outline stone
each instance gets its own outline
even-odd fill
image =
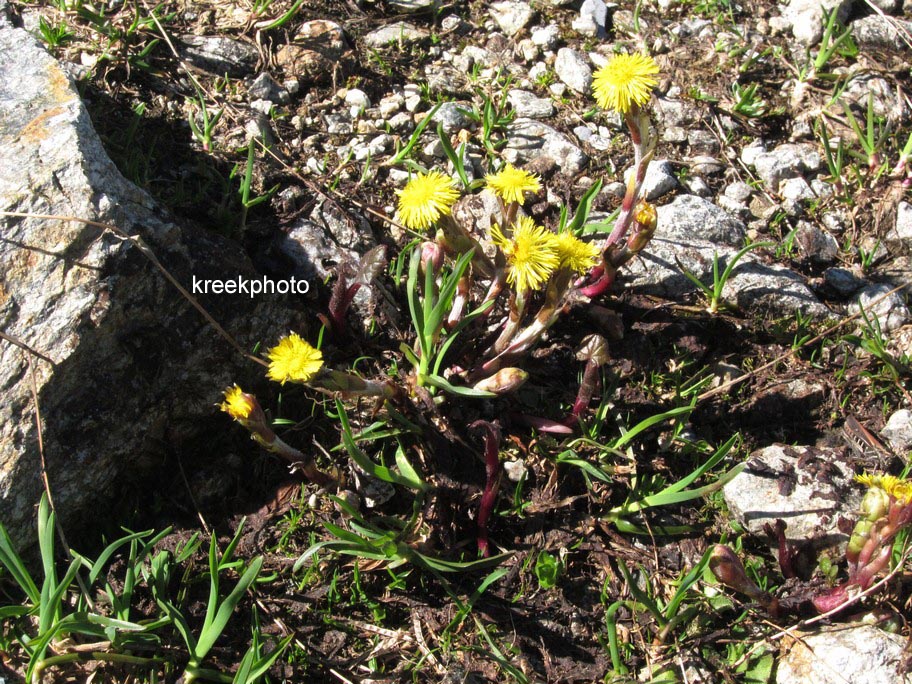
[[[288,231],[274,238],[272,252],[283,256],[290,260],[293,274],[299,278],[322,281],[333,275],[338,265],[347,262],[358,262],[363,254],[376,245],[369,222],[360,217],[357,222],[352,221],[331,203],[318,202],[307,218],[300,219],[293,223]]]
[[[542,98],[538,97],[533,93],[528,91],[517,89],[511,89],[508,93],[508,100],[518,117],[536,119],[549,118],[554,115],[554,104],[550,98]]]
[[[799,221],[795,233],[795,240],[799,248],[806,258],[816,264],[829,264],[835,261],[839,252],[839,246],[835,238],[815,225],[805,221]]]
[[[245,42],[221,36],[206,36],[184,35],[177,42],[178,52],[182,58],[194,66],[215,75],[222,76],[226,74],[233,77],[245,76],[254,70],[259,59],[259,53],[255,46]]]
[[[491,16],[503,32],[508,36],[515,36],[531,22],[533,15],[533,9],[529,3],[515,0],[508,0],[494,3],[488,8]]]
[[[828,268],[823,275],[824,283],[843,297],[847,297],[858,291],[864,285],[864,281],[847,269],[839,267]]]
[[[433,118],[433,122],[442,124],[444,132],[450,135],[457,133],[463,129],[468,129],[474,126],[472,119],[468,116],[467,112],[471,112],[471,104],[463,102],[444,102],[435,113]]]
[[[141,238],[163,266],[189,291],[195,282],[261,278],[237,244],[216,235],[172,222],[147,194],[126,180],[107,156],[87,112],[63,70],[29,33],[5,23],[0,15],[0,168],[0,210],[70,216],[115,226],[122,234],[78,221],[3,216],[0,246],[0,329],[53,362],[33,357],[31,374],[25,350],[8,343],[0,346],[0,520],[20,550],[35,546],[34,510],[43,490],[31,386],[34,376],[44,425],[43,442],[47,473],[59,520],[69,531],[99,524],[116,506],[175,468],[173,453],[192,450],[193,458],[183,460],[190,481],[195,479],[209,453],[227,473],[226,447],[217,435],[231,424],[215,407],[222,390],[234,381],[249,387],[263,375],[213,329],[125,234]],[[286,297],[202,294],[194,296],[244,350],[277,338],[292,325],[306,333]]]
[[[641,196],[650,201],[655,200],[678,188],[678,182],[669,160],[664,160],[653,160],[649,165],[642,185]],[[624,176],[625,183],[629,181],[630,177],[634,172],[633,167],[626,169]]]
[[[905,19],[894,17],[887,17],[877,14],[872,14],[853,22],[851,27],[854,40],[860,49],[867,48],[890,48],[895,49],[902,44],[901,30],[907,37],[912,31],[912,22]]]
[[[408,22],[401,21],[390,24],[374,30],[366,34],[363,39],[367,47],[379,49],[394,45],[404,45],[419,42],[429,37],[429,32]]]
[[[695,291],[695,287],[677,266],[677,262],[707,283],[712,281],[713,260],[716,255],[723,265],[737,253],[746,235],[746,225],[720,207],[704,199],[690,195],[679,195],[669,204],[658,207],[658,223],[657,236],[623,272],[630,280],[629,286],[648,294],[678,298]],[[791,316],[798,309],[819,319],[831,313],[814,295],[798,274],[784,267],[764,265],[748,252],[737,264],[723,292],[724,300],[746,309],[758,309],[778,315]]]
[[[864,129],[869,100],[876,116],[885,118],[892,125],[901,125],[908,119],[910,112],[909,106],[901,93],[897,92],[894,84],[882,77],[863,72],[854,74],[839,97],[843,106],[850,106],[857,121]],[[909,28],[912,28],[912,22],[909,22]]]
[[[555,24],[550,24],[546,26],[534,28],[531,33],[531,39],[534,44],[546,49],[553,50],[557,45],[560,35],[560,28]]]
[[[912,204],[901,200],[897,205],[896,221],[892,231],[889,233],[888,237],[893,240],[906,241],[912,241]]]
[[[813,631],[802,630],[786,636],[782,641],[775,678],[775,684],[824,684],[850,682],[857,684],[912,684],[912,676],[904,672],[906,639],[899,635],[886,632],[873,625],[858,624],[850,625],[840,624],[821,627]]]
[[[824,10],[829,11],[836,9],[838,20],[844,24],[848,17],[852,4],[852,0],[789,0],[788,5],[783,13],[783,17],[791,24],[792,32],[798,43],[804,46],[818,45],[823,33]]]
[[[559,167],[562,173],[571,176],[581,173],[588,162],[588,158],[567,136],[548,125],[532,119],[518,118],[508,125],[506,131],[507,143],[503,151],[505,160],[517,166],[529,163],[535,160],[544,160]]]
[[[779,194],[782,199],[783,206],[789,216],[798,216],[804,213],[804,203],[811,200],[815,199],[816,195],[805,179],[801,177],[787,178],[780,183],[779,190]]]
[[[908,409],[901,409],[891,414],[881,433],[896,453],[902,455],[907,454],[912,448],[912,412]]]
[[[371,106],[370,100],[367,94],[363,90],[357,89],[348,89],[344,96],[344,102],[358,112],[362,112]]]
[[[882,299],[892,288],[886,284],[876,284],[865,287],[859,294],[857,302],[850,307],[850,312],[854,314],[863,309],[868,318],[875,318],[883,334],[899,328],[910,320],[910,313],[899,290]]]
[[[604,0],[584,0],[580,9],[580,14],[572,23],[572,28],[579,33],[583,35],[599,38],[606,37],[607,6]]]
[[[256,100],[263,100],[271,102],[285,102],[289,99],[287,91],[279,84],[267,73],[263,72],[257,76],[248,88],[248,96],[251,101]]]
[[[565,84],[578,93],[585,94],[590,94],[593,78],[592,71],[584,54],[570,48],[561,48],[557,53],[554,65],[555,72],[560,80]]]
[[[746,204],[751,197],[754,191],[752,187],[743,181],[738,181],[728,184],[723,192],[725,196],[732,200],[741,204]]]
[[[770,151],[757,154],[753,159],[753,165],[758,175],[771,192],[778,193],[780,184],[785,179],[798,177],[807,172],[816,172],[820,167],[822,162],[819,155],[813,146],[791,143],[784,143]]]
[[[698,239],[722,245],[741,247],[745,237],[745,227],[742,222],[729,216],[723,209],[704,199],[688,195],[679,195],[668,204],[658,207],[658,236],[681,240]]]
[[[302,23],[291,43],[281,47],[276,54],[276,63],[289,74],[305,82],[324,83],[330,81],[333,73],[344,54],[350,49],[342,28],[339,24],[328,20],[313,20]]]
[[[787,523],[785,538],[797,542],[809,542],[816,551],[847,543],[848,536],[839,525],[853,521],[862,498],[861,488],[853,484],[854,472],[842,449],[774,444],[750,453],[746,468],[723,487],[723,496],[732,516],[754,536],[765,540],[764,524],[774,525],[778,517]]]
[[[439,0],[390,0],[389,3],[397,10],[404,13],[414,13],[427,11],[436,9],[439,5]]]

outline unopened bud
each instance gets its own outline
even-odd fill
[[[728,547],[717,543],[714,547],[709,560],[709,567],[713,574],[719,582],[730,588],[740,592],[755,600],[763,602],[768,598],[765,593],[756,586],[747,576],[743,564],[736,554]]]
[[[634,209],[634,222],[631,233],[628,238],[627,243],[628,248],[632,253],[637,253],[644,249],[654,235],[657,225],[657,215],[655,207],[644,200],[641,200]]]
[[[519,388],[528,378],[528,373],[520,368],[503,368],[493,375],[478,382],[472,388],[476,390],[491,392],[500,395],[509,393]]]
[[[434,273],[438,272],[442,266],[444,261],[444,250],[437,242],[429,241],[424,241],[421,246],[420,263],[422,272],[429,270]]]
[[[850,562],[857,562],[859,556],[869,539],[875,522],[868,519],[862,519],[856,523],[847,546],[846,554],[847,558]]]
[[[860,513],[864,519],[873,522],[885,516],[889,510],[890,502],[890,497],[888,493],[880,487],[871,487],[866,492],[860,505]]]

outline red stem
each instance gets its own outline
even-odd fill
[[[501,477],[501,471],[499,459],[499,450],[501,439],[501,433],[498,425],[482,420],[471,423],[470,428],[481,428],[485,429],[484,440],[484,451],[486,470],[486,483],[479,507],[478,520],[477,544],[479,552],[483,557],[488,557],[490,552],[488,538],[487,524],[493,511]]]

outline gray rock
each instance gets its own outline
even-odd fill
[[[824,9],[828,11],[837,8],[839,22],[845,23],[848,17],[853,0],[789,0],[788,6],[783,13],[783,18],[792,24],[792,34],[800,44],[806,46],[817,45],[823,33],[823,25]]]
[[[784,179],[800,177],[803,173],[816,171],[820,168],[821,160],[814,146],[791,143],[784,143],[770,151],[757,154],[753,159],[753,164],[758,175],[770,191],[778,194],[780,184]]]
[[[855,519],[861,499],[861,488],[853,486],[854,470],[845,460],[844,449],[797,447],[776,444],[753,452],[747,459],[747,468],[723,487],[723,495],[729,510],[736,520],[755,536],[765,539],[764,524],[774,525],[777,518],[783,519],[787,525],[785,535],[787,539],[802,542],[810,542],[817,550],[846,543],[849,536],[840,530],[840,520],[847,522]],[[820,467],[826,468],[827,477],[818,477]],[[782,488],[781,481],[789,482],[789,488]]]
[[[59,520],[70,529],[97,524],[112,508],[111,503],[160,476],[161,467],[174,467],[169,455],[196,443],[225,453],[211,440],[229,425],[213,406],[225,386],[262,377],[213,330],[131,241],[83,222],[4,217],[0,245],[0,329],[53,361],[32,360],[44,425],[43,440],[47,472]],[[194,281],[259,277],[236,243],[167,221],[150,196],[124,179],[107,156],[86,111],[62,69],[27,31],[0,24],[0,210],[70,216],[112,225],[143,240],[168,271],[190,290]],[[34,510],[42,490],[30,373],[25,352],[9,343],[0,346],[0,519],[20,549],[35,545]],[[198,300],[246,350],[263,340],[274,340],[293,323],[285,298],[198,294]],[[192,481],[207,448],[199,448],[184,464]]]
[[[896,48],[902,44],[901,31],[908,35],[912,32],[912,22],[904,19],[893,17],[885,17],[878,14],[872,14],[852,22],[852,35],[859,48]]]
[[[370,107],[371,103],[369,97],[363,90],[357,89],[350,89],[346,91],[344,99],[345,103],[354,109],[357,114]]]
[[[863,128],[868,106],[869,98],[874,112],[877,116],[886,118],[892,125],[899,125],[907,119],[910,112],[906,101],[891,82],[877,75],[861,72],[853,75],[840,97],[840,103],[851,107],[857,120]],[[908,28],[912,28],[911,21]]]
[[[405,102],[404,96],[398,93],[393,93],[382,98],[379,103],[378,106],[379,111],[382,118],[387,119],[396,114],[404,106]]]
[[[508,93],[508,100],[518,117],[530,118],[534,119],[549,118],[554,115],[554,104],[550,98],[540,98],[528,91],[517,89],[511,89]]]
[[[891,415],[880,434],[888,441],[890,445],[897,454],[903,455],[912,450],[912,412],[908,409],[900,409]]]
[[[712,175],[724,171],[726,166],[723,162],[716,158],[708,155],[697,155],[689,159],[690,169],[693,173],[703,175]]]
[[[259,59],[259,54],[255,46],[241,41],[221,36],[202,36],[186,35],[181,37],[177,44],[178,52],[182,58],[191,64],[210,73],[222,76],[226,74],[233,77],[240,77],[248,74],[253,71]]]
[[[650,163],[645,176],[641,192],[647,200],[652,201],[661,197],[674,190],[678,187],[678,182],[671,165],[668,160],[655,160]],[[625,170],[624,179],[627,183],[634,171],[632,167]]]
[[[783,206],[789,216],[798,216],[803,214],[805,202],[815,199],[816,195],[805,179],[801,177],[789,178],[782,181],[779,186],[779,194],[783,201]]]
[[[746,205],[755,190],[749,185],[741,181],[738,181],[728,184],[723,192],[726,197],[736,202]]]
[[[774,315],[789,316],[798,311],[816,318],[825,318],[831,316],[829,309],[821,303],[805,283],[804,279],[792,270],[780,265],[766,265],[746,257],[736,267],[726,287],[728,299],[735,301],[739,308],[758,310]]]
[[[711,282],[714,256],[724,265],[735,255],[743,242],[746,231],[744,224],[721,208],[703,199],[689,195],[680,195],[667,205],[658,207],[658,228],[656,236],[625,272],[631,279],[630,285],[644,292],[674,298],[696,291],[695,286],[683,274],[677,262],[707,283]],[[767,266],[757,261],[749,252],[737,264],[723,294],[724,299],[746,309],[756,308],[780,315],[792,315],[798,309],[816,317],[826,317],[830,312],[813,294],[799,275],[783,267]]]
[[[555,72],[561,81],[575,91],[582,94],[589,94],[593,78],[591,69],[585,55],[570,48],[561,48],[557,53],[554,65]]]
[[[581,173],[589,159],[567,136],[548,125],[531,119],[519,118],[507,126],[507,144],[504,149],[504,159],[516,165],[523,164],[539,159],[557,165],[564,174],[572,176]]]
[[[404,13],[415,12],[419,12],[436,9],[439,5],[439,0],[389,0],[389,3],[397,10]]]
[[[684,182],[685,189],[690,193],[699,197],[705,198],[710,197],[713,193],[712,189],[701,176],[695,176],[686,179]]]
[[[433,117],[433,122],[442,124],[444,132],[448,134],[454,134],[458,132],[462,129],[468,129],[474,125],[467,113],[471,111],[471,104],[463,102],[447,102],[442,104]]]
[[[704,199],[688,195],[679,195],[669,204],[658,207],[658,237],[685,240],[701,240],[723,245],[740,247],[745,237],[745,228],[744,224],[728,215],[723,209]]]
[[[543,48],[551,50],[557,45],[560,35],[560,28],[555,24],[550,24],[546,26],[534,28],[531,33],[531,40],[537,45]]]
[[[533,10],[530,3],[516,0],[507,0],[494,3],[490,6],[489,11],[493,19],[504,33],[509,36],[514,36],[527,26],[531,22],[533,15]]]
[[[908,241],[912,241],[912,204],[902,201],[897,204],[897,212],[895,224],[893,229],[888,236],[891,240]]]
[[[688,130],[701,119],[700,109],[694,102],[677,99],[659,97],[654,99],[654,106],[658,120],[663,128],[678,127]]]
[[[584,0],[580,9],[579,17],[575,19],[572,24],[573,29],[583,35],[600,38],[604,38],[606,35],[607,6],[604,0]]]
[[[876,284],[865,287],[859,294],[857,302],[850,307],[850,313],[857,313],[862,308],[869,319],[875,318],[882,332],[886,333],[898,329],[910,320],[910,313],[900,291],[895,292],[878,302],[874,303],[893,288],[887,284]]]
[[[759,156],[766,153],[766,145],[761,141],[757,140],[742,148],[739,158],[741,162],[748,166],[754,166],[756,161]]]
[[[891,14],[900,9],[902,5],[902,0],[867,0],[872,6],[887,14]]]
[[[839,252],[839,245],[833,236],[813,224],[803,221],[799,221],[795,234],[795,241],[806,258],[817,264],[829,264],[836,260]]]
[[[301,81],[310,82],[329,82],[344,53],[350,49],[340,25],[328,20],[313,20],[302,23],[291,43],[281,47],[276,54],[276,63],[288,74],[292,74]]]
[[[279,236],[274,240],[273,248],[292,261],[294,274],[300,278],[321,281],[334,274],[334,269],[340,264],[347,262],[358,262],[361,256],[376,244],[369,222],[359,217],[358,222],[350,221],[338,208],[328,203],[318,202],[308,217],[295,222],[287,233]]]
[[[912,684],[912,676],[902,673],[905,654],[906,639],[898,635],[888,633],[872,625],[857,624],[853,626],[841,625],[824,626],[814,631],[801,631],[788,635],[783,641],[776,671],[775,684],[824,684],[848,682],[859,684]]]
[[[824,273],[824,283],[842,296],[847,297],[858,291],[865,283],[853,273],[847,269],[839,267],[833,267],[827,269]]]
[[[494,193],[486,189],[478,193],[465,195],[456,202],[452,209],[453,216],[461,225],[470,226],[478,237],[489,235],[492,225],[503,225],[504,221],[502,210],[502,204]],[[493,256],[493,252],[488,256]]]
[[[370,32],[364,36],[364,42],[367,47],[378,48],[383,48],[393,44],[400,44],[404,45],[419,42],[427,38],[430,34],[425,30],[417,27],[413,24],[402,21],[381,27]]]
[[[267,73],[263,72],[257,76],[248,88],[248,97],[252,100],[264,100],[272,102],[285,102],[289,99],[287,91],[279,84]]]

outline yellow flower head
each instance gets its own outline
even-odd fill
[[[634,105],[641,106],[649,101],[651,89],[657,85],[655,75],[659,73],[659,67],[651,57],[643,54],[617,54],[593,76],[593,90],[595,98],[600,107],[617,111],[622,114],[629,112]]]
[[[403,189],[396,192],[399,196],[397,215],[400,222],[409,229],[419,231],[427,229],[435,223],[441,215],[448,214],[452,205],[459,197],[459,193],[453,186],[451,178],[435,170],[425,174],[418,174],[409,181]]]
[[[492,226],[492,240],[503,252],[510,267],[507,280],[520,293],[540,288],[560,265],[560,261],[555,243],[556,236],[542,227],[536,225],[530,217],[522,216],[514,223],[512,239],[507,239],[497,226]]]
[[[855,477],[856,481],[872,489],[876,488],[884,491],[891,497],[896,500],[907,504],[912,502],[912,482],[905,479],[890,475],[875,475],[866,473]]]
[[[506,202],[516,202],[521,204],[524,200],[524,192],[538,193],[541,188],[540,182],[537,176],[528,172],[515,168],[509,163],[497,173],[485,176],[486,185]]]
[[[291,333],[266,353],[270,362],[267,374],[269,378],[283,384],[287,381],[306,383],[316,376],[323,367],[322,353],[295,333]]]
[[[220,409],[228,414],[234,419],[242,423],[248,419],[255,410],[257,405],[256,400],[252,395],[245,393],[235,384],[224,391],[224,395],[225,401],[219,405]]]
[[[555,245],[560,262],[560,267],[569,269],[580,274],[587,272],[598,263],[601,253],[597,245],[581,241],[568,231],[564,231],[555,236]]]

